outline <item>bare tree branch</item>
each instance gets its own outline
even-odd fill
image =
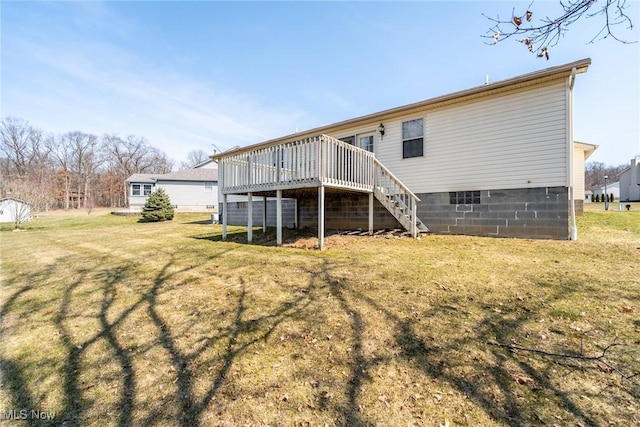
[[[592,43],[610,37],[624,44],[636,42],[626,40],[615,33],[613,28],[623,25],[629,30],[633,28],[633,23],[624,10],[628,8],[627,0],[605,0],[601,7],[597,7],[598,0],[559,0],[563,12],[558,16],[553,18],[548,16],[537,18],[533,0],[523,13],[517,14],[514,7],[510,20],[501,19],[498,15],[495,19],[483,14],[492,24],[488,32],[481,37],[492,40],[485,43],[489,45],[494,45],[501,41],[514,37],[522,37],[517,40],[524,44],[530,52],[541,58],[549,59],[550,48],[556,46],[568,30],[569,26],[581,19],[601,17],[604,21],[595,35],[588,43]]]

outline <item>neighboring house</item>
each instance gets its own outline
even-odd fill
[[[31,220],[31,207],[28,203],[16,198],[8,197],[0,200],[0,222],[5,222],[16,223],[17,218],[19,223]]]
[[[150,194],[158,188],[163,188],[170,198],[172,204],[179,211],[205,211],[218,212],[218,172],[216,163],[211,160],[207,160],[193,168],[165,174],[134,174],[126,180],[129,188],[129,209],[134,210],[141,210]]]
[[[212,156],[218,163],[223,210],[223,234],[225,238],[229,206],[224,206],[231,196],[246,195],[250,205],[255,196],[297,199],[296,226],[318,228],[319,245],[322,249],[325,228],[351,228],[374,229],[403,227],[414,235],[427,230],[436,233],[531,238],[576,239],[575,206],[583,204],[584,160],[591,148],[573,140],[573,91],[576,75],[586,72],[591,61],[585,59],[520,76],[282,137]],[[277,228],[277,243],[281,244],[281,227]],[[252,215],[247,215],[247,225],[253,226]]]
[[[601,196],[605,193],[605,189],[608,195],[613,194],[615,199],[620,199],[620,182],[613,182],[611,183],[607,183],[607,186],[596,187],[592,189],[592,193],[596,196]]]
[[[586,160],[593,154],[598,147],[597,145],[576,141],[574,143],[574,163],[573,174],[574,196],[577,215],[583,215],[583,205],[584,201],[590,201],[590,197],[593,192],[585,190],[585,170],[584,168]],[[578,202],[583,199],[583,203]]]
[[[631,159],[630,166],[618,174],[620,186],[620,201],[640,201],[640,156]]]
[[[217,169],[217,163],[215,162],[210,158],[192,167],[192,169]]]

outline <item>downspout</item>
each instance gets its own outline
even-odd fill
[[[571,234],[570,239],[574,241],[577,240],[578,231],[577,229],[575,208],[574,187],[574,146],[573,139],[574,141],[573,130],[573,90],[576,74],[576,68],[574,67],[571,71],[568,94],[569,110],[569,119],[568,123],[569,127],[568,136],[569,162],[569,191],[571,215]]]

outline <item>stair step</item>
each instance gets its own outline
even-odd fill
[[[398,221],[402,224],[405,229],[410,230],[413,226],[411,218],[412,218],[412,212],[407,212],[408,207],[402,198],[402,194],[398,195],[390,194],[381,191],[373,193],[377,196],[376,197]],[[417,233],[426,233],[430,231],[428,228],[418,217],[415,218],[416,224]]]

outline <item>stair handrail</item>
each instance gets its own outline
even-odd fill
[[[392,178],[392,179],[397,185],[417,202],[421,200],[405,185],[390,171],[376,158],[374,158],[374,162],[376,167],[380,168],[383,172]],[[377,173],[374,180],[374,184],[378,184],[375,180],[377,177]]]

